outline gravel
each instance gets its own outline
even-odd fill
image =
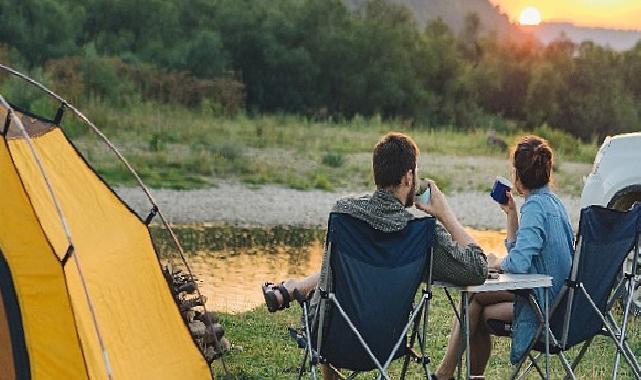
[[[233,182],[222,182],[215,188],[182,191],[163,189],[152,190],[152,194],[163,213],[172,224],[207,224],[226,223],[244,226],[263,226],[286,225],[321,227],[326,226],[327,216],[334,202],[341,197],[355,193],[345,192],[328,192],[317,190],[303,191],[268,185],[256,188]],[[483,192],[453,193],[447,197],[451,207],[464,225],[481,229],[498,229],[505,228],[505,216],[487,194]],[[144,218],[149,211],[150,205],[141,190],[136,188],[118,188],[115,192],[140,215]],[[561,196],[562,200],[569,212],[574,228],[578,227],[579,199],[571,196],[567,197]]]

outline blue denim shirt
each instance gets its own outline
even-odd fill
[[[501,263],[502,269],[510,273],[546,274],[552,276],[552,287],[549,293],[549,304],[553,303],[570,271],[574,244],[573,231],[565,208],[558,197],[547,186],[530,191],[521,209],[521,218],[515,241],[505,241],[508,254]],[[525,298],[517,296],[514,305],[512,336],[511,363],[517,363],[528,347],[536,332],[539,323],[535,313]],[[539,304],[543,307],[543,289],[535,289]]]

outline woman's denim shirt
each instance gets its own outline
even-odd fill
[[[501,264],[502,269],[509,273],[536,274],[549,274],[552,278],[552,286],[549,293],[549,304],[553,303],[570,271],[574,243],[572,228],[565,208],[558,197],[547,186],[530,191],[521,209],[521,218],[515,241],[505,241],[508,254]],[[536,332],[539,322],[534,311],[524,297],[517,296],[514,305],[512,336],[511,362],[515,365],[526,351]],[[543,306],[543,289],[535,289],[539,305]]]

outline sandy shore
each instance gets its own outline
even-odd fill
[[[152,190],[152,194],[168,219],[174,224],[190,224],[227,223],[241,225],[267,226],[280,225],[315,226],[324,226],[331,207],[338,198],[355,193],[349,192],[302,191],[267,185],[256,188],[249,187],[243,184],[227,182],[215,188],[183,191],[162,189]],[[481,229],[504,229],[505,217],[487,193],[473,192],[450,194],[448,199],[452,208],[464,225]],[[138,188],[120,188],[116,191],[131,207],[142,215],[146,215],[150,207],[143,193]],[[579,199],[575,197],[561,197],[572,219],[573,227],[577,226],[579,211]],[[366,193],[366,188],[360,193]],[[523,201],[517,199],[518,204]]]

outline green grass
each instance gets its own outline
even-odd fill
[[[236,347],[225,359],[230,373],[229,379],[292,379],[303,353],[287,333],[287,325],[298,325],[301,311],[296,304],[286,311],[270,314],[263,305],[249,312],[236,315],[220,314],[221,320],[226,330],[226,335]],[[431,306],[429,322],[428,352],[433,361],[430,369],[434,370],[444,354],[452,323],[453,313],[442,290],[436,290]],[[613,344],[604,337],[597,337],[585,357],[577,372],[577,378],[602,379],[609,378],[614,360]],[[506,338],[494,337],[492,353],[485,375],[489,379],[506,379],[510,373],[509,352],[510,339]],[[629,343],[636,357],[641,357],[641,324],[638,319],[633,318],[629,327]],[[552,358],[552,378],[562,378],[562,370],[557,358]],[[418,365],[411,364],[408,379],[421,378]],[[631,373],[626,364],[622,364],[620,378],[632,378]],[[398,378],[400,364],[397,360],[392,366],[391,377]],[[223,374],[221,363],[217,361],[214,367],[218,376]],[[568,355],[572,358],[578,351],[573,348]],[[532,374],[529,378],[539,378]],[[372,376],[362,378],[375,378],[372,372]]]
[[[496,174],[510,174],[506,171],[499,173],[491,172],[469,183],[446,165],[437,169],[430,162],[436,158],[484,157],[506,163],[507,153],[486,145],[486,129],[463,131],[450,127],[431,129],[415,126],[411,129],[406,123],[394,121],[384,122],[377,118],[368,119],[357,118],[349,122],[318,122],[295,116],[277,115],[250,118],[242,115],[232,118],[218,117],[210,113],[173,106],[153,104],[140,104],[116,110],[97,101],[85,105],[85,112],[121,150],[150,186],[185,189],[212,186],[220,179],[237,180],[253,185],[278,184],[297,189],[356,189],[371,187],[371,150],[383,133],[393,130],[408,133],[414,138],[426,159],[423,174],[442,180],[445,190],[462,190],[486,187]],[[110,183],[131,185],[134,180],[117,164],[113,155],[89,133],[81,133],[74,121],[68,121],[74,141],[97,169]],[[591,163],[596,151],[596,145],[583,143],[562,132],[543,127],[529,133],[538,133],[548,138],[558,155],[560,167],[573,162]],[[589,171],[589,164],[584,164],[583,170],[560,173],[562,189],[577,193],[577,181]],[[525,132],[508,123],[499,136],[509,144]]]

